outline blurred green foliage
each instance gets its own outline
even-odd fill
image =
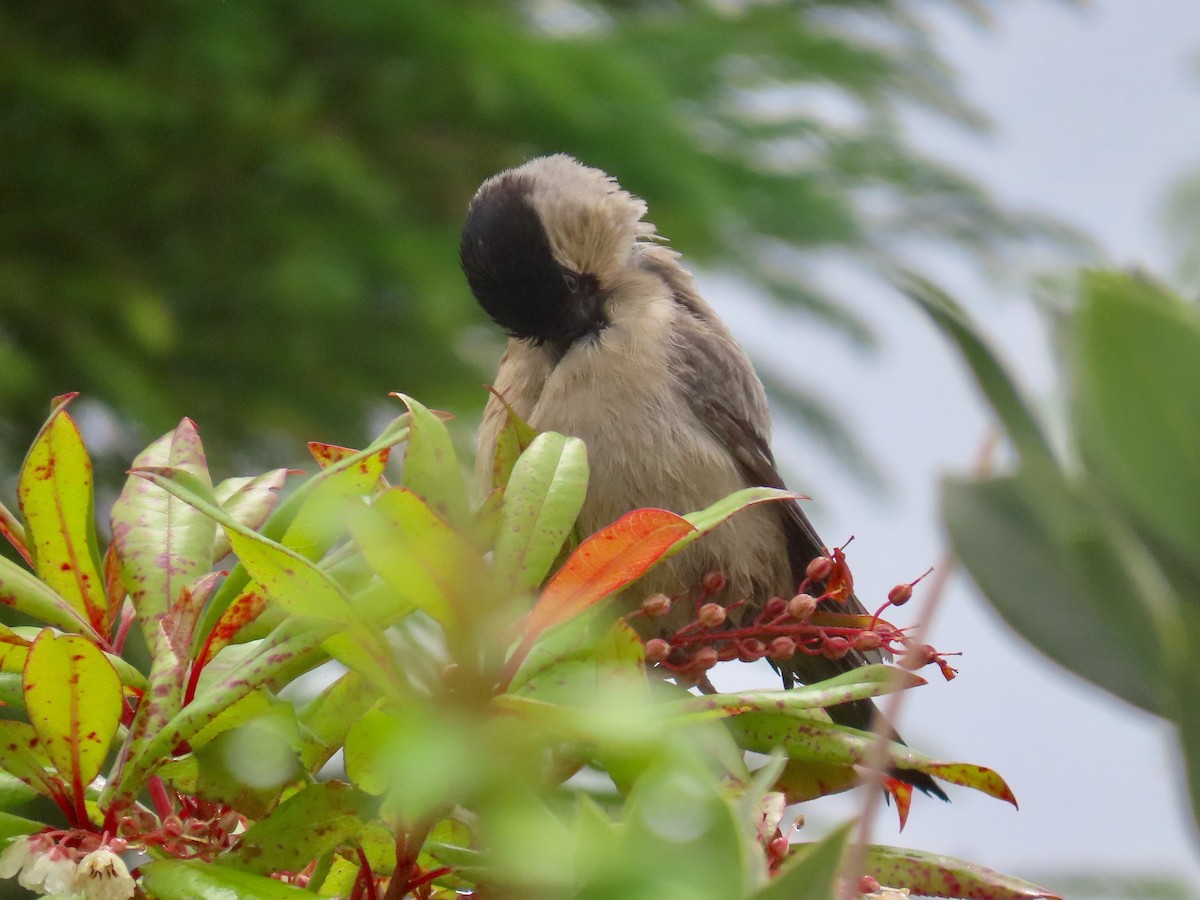
[[[723,268],[866,345],[871,331],[805,274],[803,251],[838,249],[876,266],[888,266],[904,243],[923,237],[985,256],[1032,225],[998,211],[978,187],[914,150],[898,122],[899,110],[912,106],[971,128],[981,121],[959,96],[914,0],[781,0],[767,3],[631,2],[624,0],[510,2],[222,3],[104,0],[93,3],[0,3],[0,363],[0,437],[11,471],[53,393],[80,390],[141,427],[140,442],[189,415],[205,423],[211,453],[264,457],[264,441],[319,436],[349,444],[362,438],[367,411],[393,389],[417,393],[440,407],[467,413],[480,405],[499,339],[483,323],[457,271],[457,236],[467,201],[482,178],[537,153],[565,150],[618,175],[626,187],[651,199],[654,220],[695,265]],[[810,413],[810,425],[837,439],[838,421],[794,387],[790,409]],[[982,23],[993,4],[971,0],[938,2]]]
[[[955,302],[925,282],[913,279],[906,287],[955,341],[1009,436],[1020,463],[1013,470],[984,478],[947,480],[943,490],[942,511],[957,556],[1002,617],[1027,640],[1053,660],[1118,697],[1176,723],[1195,817],[1200,822],[1200,581],[1200,310],[1168,287],[1141,274],[1091,270],[1078,275],[1078,303],[1061,325],[1066,406],[1055,429],[1045,429],[1024,399],[1017,381],[999,364]],[[1058,450],[1046,437],[1048,431],[1066,436],[1066,450]]]

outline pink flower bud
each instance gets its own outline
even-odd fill
[[[704,575],[702,581],[702,586],[705,593],[709,595],[713,595],[719,593],[724,590],[727,585],[727,579],[723,572],[716,570],[712,570]]]
[[[645,599],[642,604],[642,610],[644,614],[651,618],[658,618],[664,616],[670,611],[672,604],[671,600],[666,594],[658,593],[650,596]]]
[[[787,610],[790,617],[799,621],[804,621],[810,618],[816,610],[818,602],[814,597],[806,593],[801,593],[793,597],[788,603]]]
[[[719,660],[719,654],[713,647],[703,647],[696,652],[690,663],[690,667],[698,671],[705,671],[714,667]]]
[[[834,560],[827,556],[821,556],[815,558],[809,562],[806,568],[806,577],[815,580],[820,581],[828,578],[832,571],[834,564]]]
[[[864,875],[859,878],[857,885],[858,893],[867,894],[875,892],[880,889],[880,883],[873,877],[868,875]]]
[[[697,618],[700,624],[706,628],[714,628],[718,627],[724,623],[726,619],[726,611],[724,607],[716,603],[707,603],[702,605],[698,611]]]
[[[654,638],[645,642],[644,653],[646,662],[652,664],[661,662],[666,660],[670,654],[671,648],[667,641],[659,638]]]
[[[894,606],[901,606],[908,602],[911,598],[913,593],[913,585],[905,583],[894,586],[889,592],[887,596],[890,603]]]
[[[871,631],[864,631],[856,636],[853,643],[855,649],[864,652],[871,651],[879,648],[882,644],[882,640],[878,633]]]
[[[846,656],[851,647],[850,643],[846,638],[839,636],[826,637],[823,642],[822,647],[822,652],[825,657],[832,659],[840,659]]]
[[[787,636],[781,636],[773,639],[768,646],[767,654],[770,659],[776,661],[783,661],[789,659],[795,654],[796,646],[794,639]]]

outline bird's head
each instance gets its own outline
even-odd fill
[[[472,292],[485,311],[512,336],[568,344],[604,328],[607,323],[606,301],[614,284],[629,265],[638,241],[653,238],[654,227],[640,220],[647,210],[644,202],[625,191],[611,177],[564,154],[535,159],[485,180],[470,204],[460,247],[461,262]]]

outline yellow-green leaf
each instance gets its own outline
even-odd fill
[[[108,613],[93,517],[93,479],[92,464],[77,427],[64,408],[74,395],[70,395],[57,405],[37,436],[25,459],[18,481],[18,497],[38,576],[100,632],[108,631]]]
[[[47,755],[62,777],[69,780],[77,796],[99,773],[120,720],[122,705],[121,681],[111,663],[91,641],[76,635],[57,635],[46,629],[34,642],[29,651],[23,678],[24,697],[29,718]]]

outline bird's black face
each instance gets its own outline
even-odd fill
[[[564,349],[582,338],[598,333],[607,323],[602,292],[594,275],[570,271],[555,260],[545,228],[530,200],[530,179],[520,176],[506,176],[486,187],[472,202],[462,234],[460,253],[461,263],[471,289],[483,309],[512,336],[546,342]]]

